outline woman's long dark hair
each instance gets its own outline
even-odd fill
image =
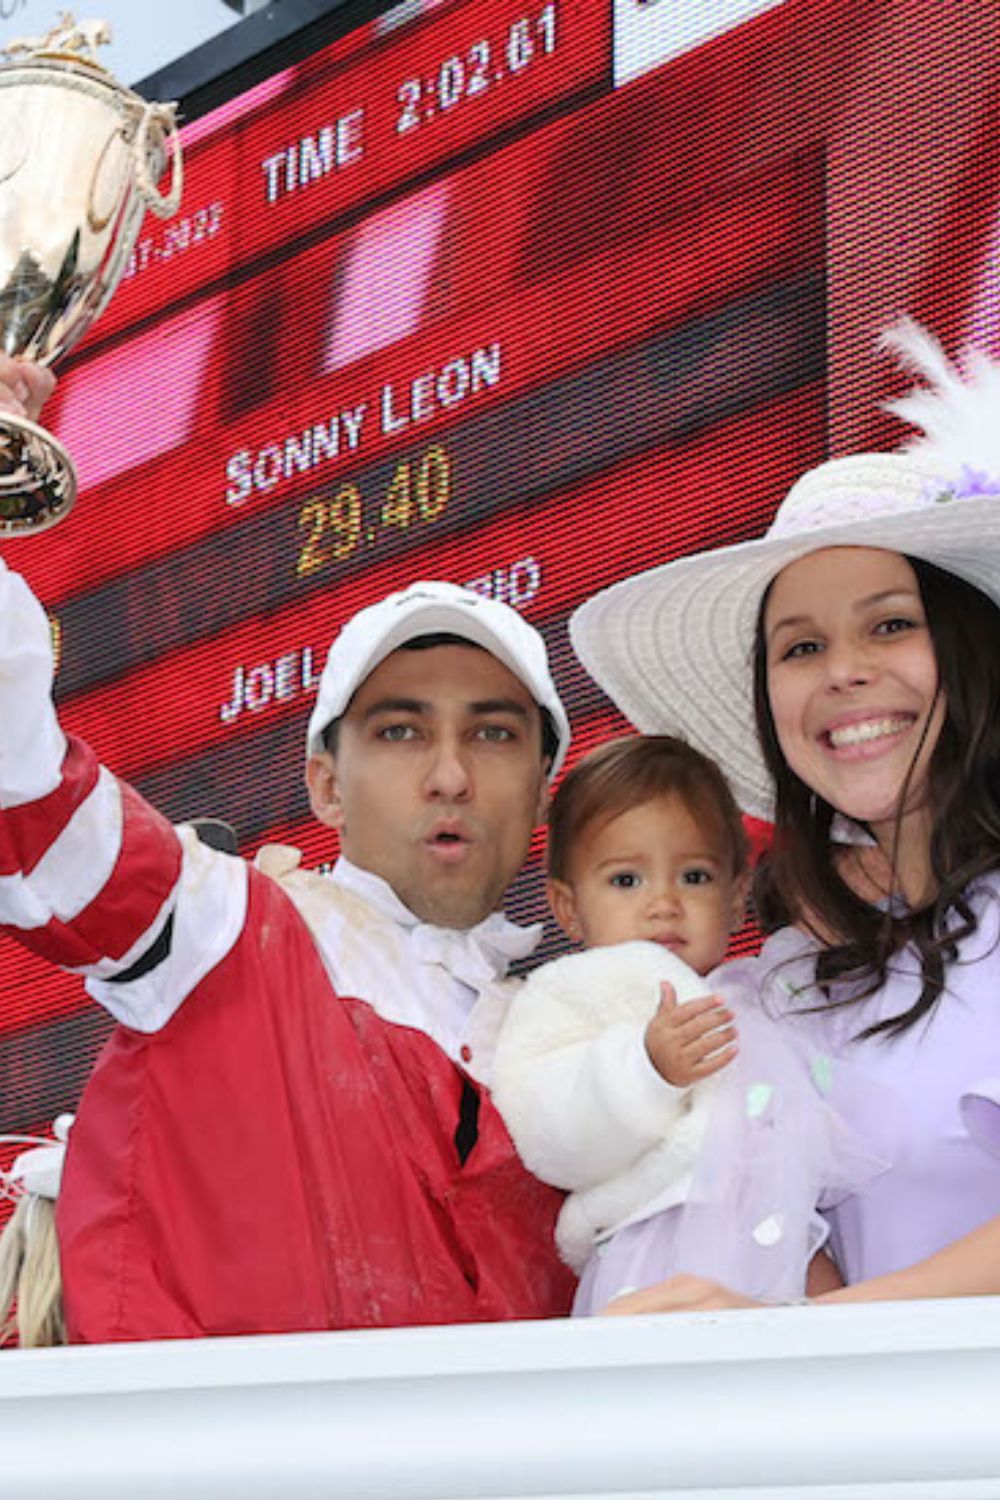
[[[919,909],[901,911],[892,900],[883,908],[866,903],[842,878],[831,855],[830,831],[835,810],[791,771],[779,746],[769,702],[763,624],[766,594],[758,618],[754,668],[755,712],[764,757],[776,788],[775,836],[772,850],[758,872],[756,897],[760,917],[766,931],[793,921],[811,928],[825,945],[817,965],[817,979],[825,989],[838,980],[849,981],[849,1004],[867,998],[884,985],[893,956],[908,945],[919,955],[922,979],[920,997],[909,1010],[868,1027],[861,1035],[903,1032],[928,1012],[943,992],[946,964],[956,957],[958,942],[977,927],[968,896],[969,884],[1000,865],[1000,611],[985,594],[952,574],[919,559],[907,558],[916,575],[937,660],[945,717],[928,769],[928,794],[932,815],[930,862],[935,888],[934,899]],[[908,787],[900,794],[900,817]]]

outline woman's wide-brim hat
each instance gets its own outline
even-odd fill
[[[922,427],[926,436],[905,451],[856,455],[829,461],[808,472],[788,493],[767,533],[760,539],[672,561],[615,585],[586,602],[571,618],[572,645],[588,671],[640,732],[677,734],[720,763],[744,812],[768,820],[773,814],[773,788],[758,745],[753,702],[753,656],[759,615],[768,587],[786,566],[809,553],[832,547],[880,548],[924,560],[967,580],[1000,606],[1000,368],[980,355],[968,355],[960,373],[922,330],[907,322],[887,336],[887,342],[932,385],[890,404],[895,412]]]

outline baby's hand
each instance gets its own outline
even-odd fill
[[[730,1062],[737,1052],[734,1016],[718,996],[709,996],[679,1004],[672,986],[665,981],[661,985],[661,1000],[655,1015],[646,1028],[645,1043],[648,1054],[655,1068],[668,1083],[676,1087],[686,1087],[719,1071]]]

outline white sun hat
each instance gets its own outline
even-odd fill
[[[773,788],[758,745],[753,703],[753,653],[759,610],[770,583],[788,563],[822,548],[850,546],[880,548],[925,560],[970,582],[1000,606],[1000,367],[980,354],[968,353],[960,369],[948,362],[936,342],[908,320],[884,336],[884,343],[932,385],[889,404],[894,412],[921,427],[926,435],[901,452],[860,454],[827,462],[808,472],[786,496],[764,538],[676,560],[615,585],[583,604],[569,622],[572,643],[584,666],[640,732],[676,734],[722,764],[743,811],[768,820],[773,814]]]
[[[558,744],[549,772],[550,780],[559,772],[570,743],[570,724],[550,673],[545,642],[539,633],[513,607],[450,582],[418,582],[358,612],[344,625],[332,643],[319,684],[316,703],[308,725],[307,754],[322,753],[324,730],[343,714],[355,692],[379,664],[395,650],[420,637],[437,634],[455,635],[488,651],[523,683],[536,703],[549,714]]]

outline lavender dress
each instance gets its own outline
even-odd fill
[[[800,1012],[810,1000],[815,949],[798,933],[783,930],[767,942],[759,957],[765,1002],[796,1011],[793,1029],[803,1028],[815,1047],[849,1063],[852,1076],[868,1083],[836,1103],[859,1134],[891,1153],[889,1168],[826,1210],[831,1249],[848,1284],[895,1271],[915,1263],[1000,1214],[1000,873],[980,880],[969,894],[978,930],[959,944],[957,959],[948,966],[945,992],[929,1015],[900,1036],[855,1040],[867,1025],[910,1008],[919,994],[916,959],[904,953],[896,962],[894,975],[879,993],[856,1006],[807,1017]]]

